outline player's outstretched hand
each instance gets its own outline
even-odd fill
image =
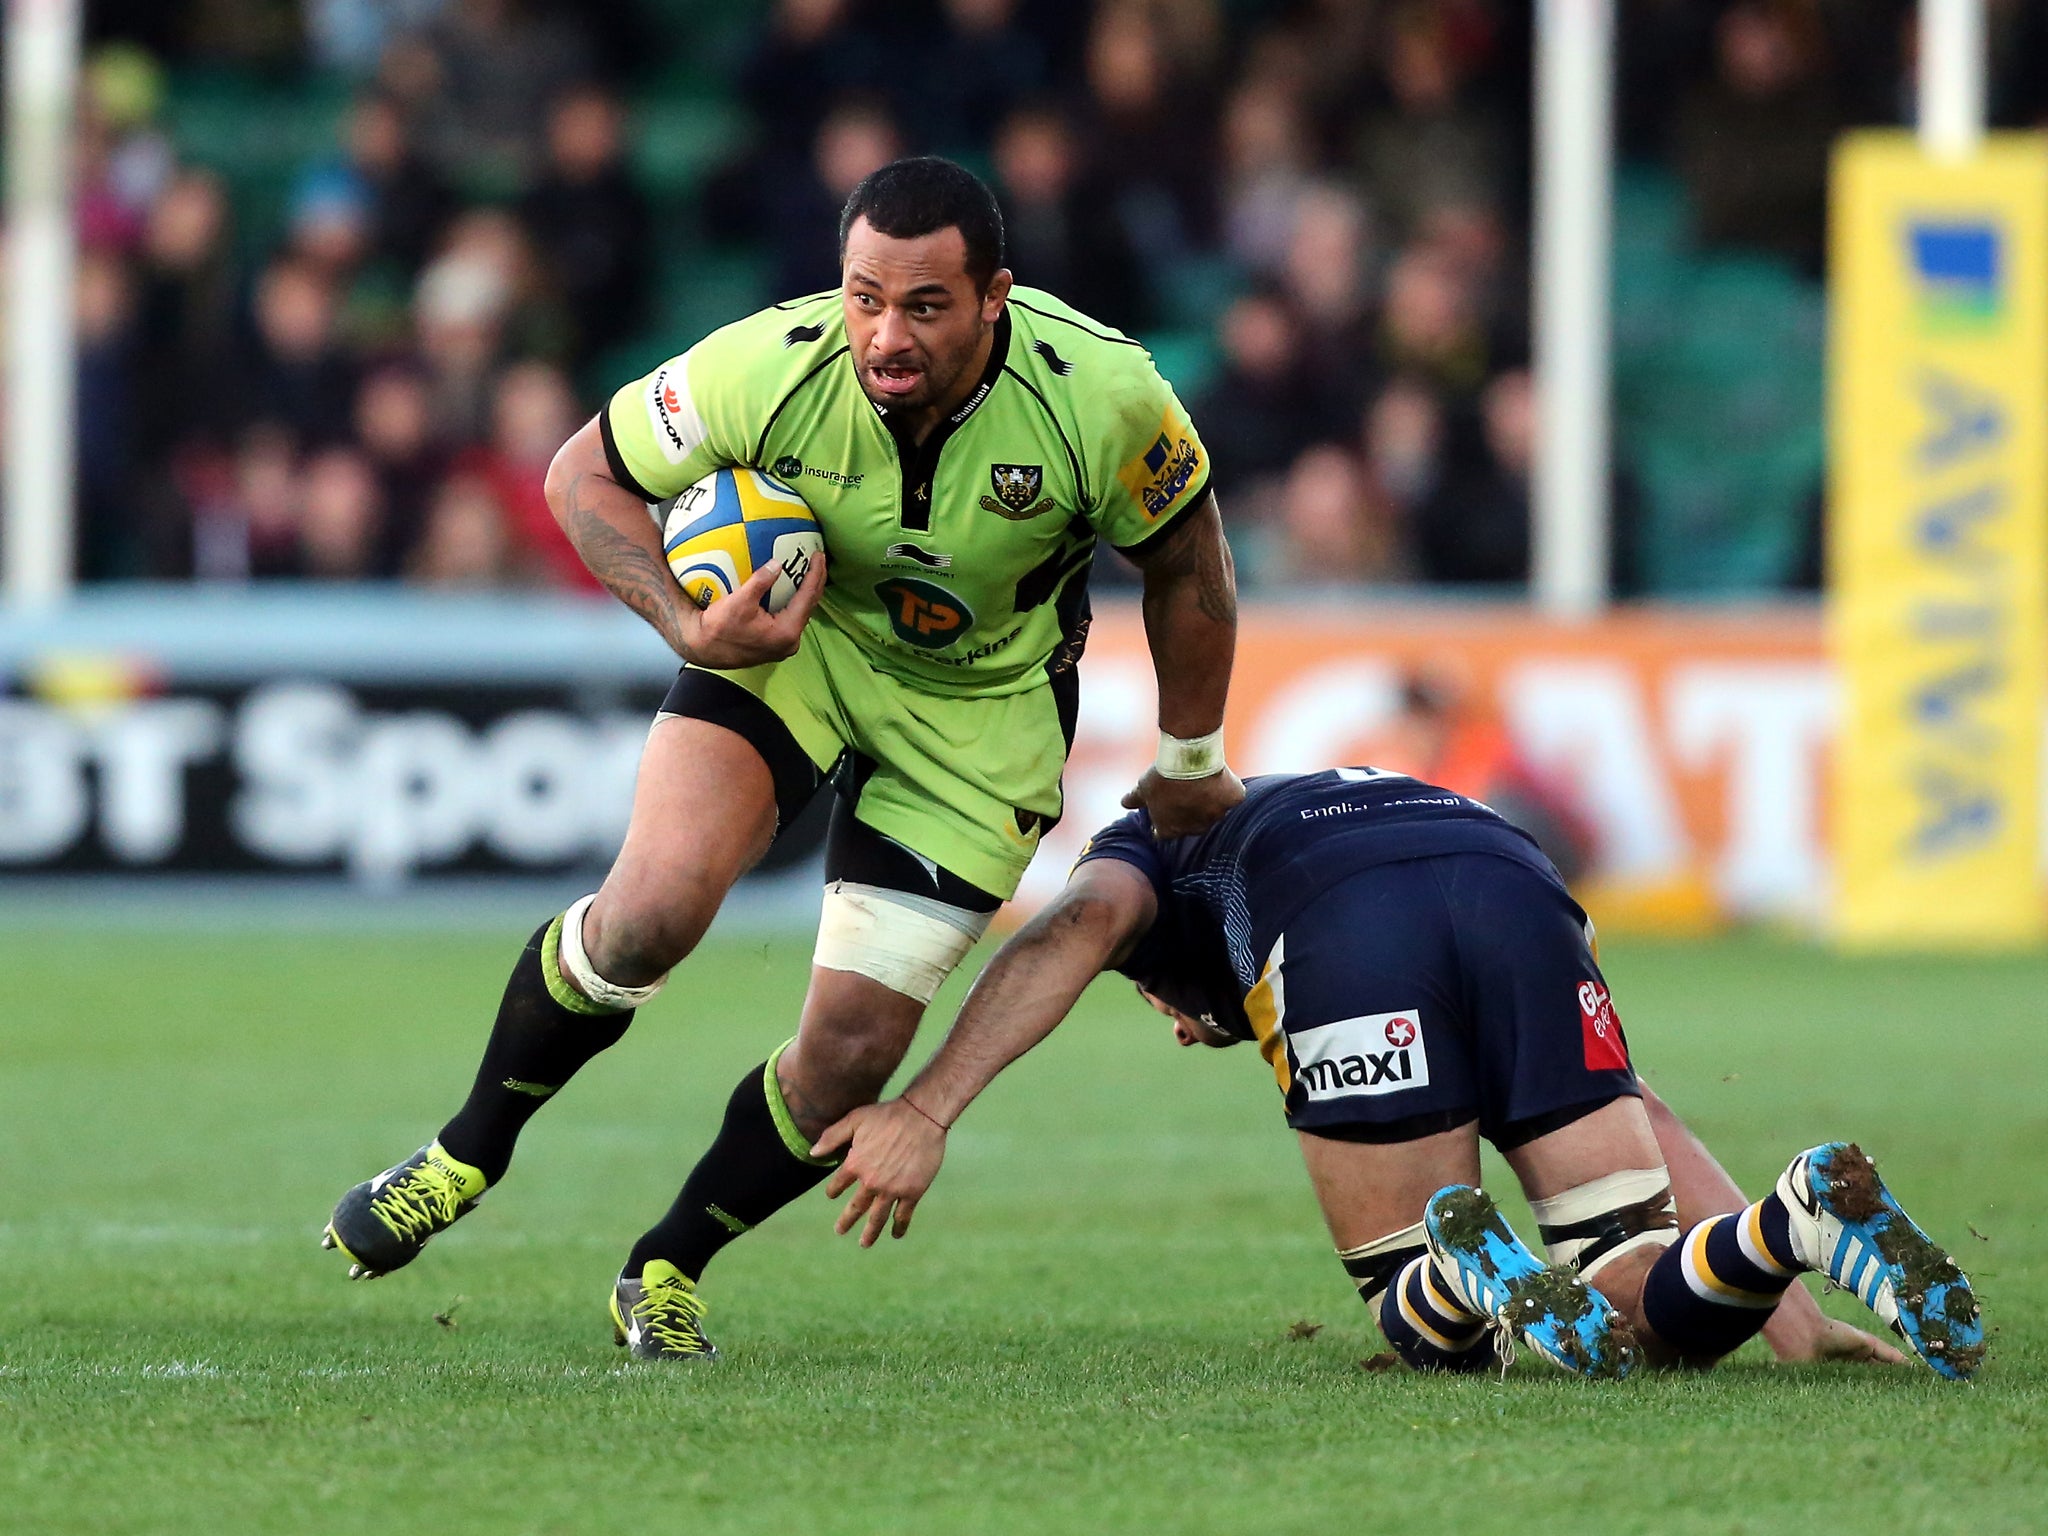
[[[1811,1291],[1803,1285],[1790,1286],[1763,1329],[1763,1338],[1780,1363],[1831,1361],[1883,1364],[1904,1364],[1905,1356],[1890,1344],[1847,1323],[1832,1319],[1822,1312]],[[1650,1094],[1646,1087],[1646,1102],[1653,1103],[1655,1113],[1677,1124],[1667,1106]]]
[[[1790,1363],[1809,1361],[1884,1364],[1905,1364],[1905,1357],[1901,1351],[1877,1337],[1846,1322],[1823,1316],[1818,1327],[1804,1334],[1797,1342],[1786,1340],[1782,1348],[1777,1340],[1770,1340],[1781,1362]]]
[[[827,1158],[846,1147],[845,1158],[826,1184],[829,1199],[853,1189],[835,1224],[838,1235],[847,1234],[865,1213],[866,1223],[859,1242],[863,1248],[874,1245],[894,1211],[892,1235],[900,1240],[906,1233],[918,1202],[938,1174],[945,1151],[945,1131],[900,1099],[855,1109],[825,1131],[810,1151],[813,1158]]]
[[[1243,784],[1227,766],[1217,772],[1202,779],[1184,780],[1162,778],[1156,769],[1148,769],[1137,785],[1120,802],[1127,809],[1144,808],[1149,812],[1155,837],[1163,839],[1195,834],[1205,830],[1245,798]]]
[[[700,666],[721,670],[743,668],[786,659],[797,652],[803,627],[820,600],[825,583],[826,561],[822,550],[813,556],[801,586],[779,614],[770,614],[763,605],[782,568],[774,563],[765,564],[735,591],[699,612],[684,604],[686,659]]]

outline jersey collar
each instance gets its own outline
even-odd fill
[[[988,362],[976,387],[958,407],[935,427],[932,437],[939,440],[949,436],[976,412],[990,395],[1003,370],[1011,343],[1012,327],[1010,311],[1007,304],[996,322]],[[863,393],[877,415],[894,435],[896,428],[887,407],[875,402]]]

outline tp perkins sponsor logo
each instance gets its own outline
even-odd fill
[[[1409,1009],[1357,1017],[1290,1033],[1287,1040],[1294,1063],[1294,1078],[1311,1103],[1356,1096],[1377,1096],[1429,1085],[1429,1069],[1419,1010]]]

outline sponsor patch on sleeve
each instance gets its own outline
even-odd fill
[[[1588,980],[1578,985],[1577,996],[1581,1017],[1585,1068],[1590,1071],[1627,1070],[1630,1065],[1621,1029],[1608,989],[1596,981]]]
[[[1155,521],[1174,507],[1197,478],[1202,465],[1202,453],[1189,428],[1171,409],[1162,415],[1157,433],[1145,449],[1119,469],[1117,478],[1149,521]]]
[[[706,440],[707,430],[690,392],[687,376],[688,352],[659,367],[646,383],[645,401],[656,441],[668,462],[678,465]]]
[[[1418,1010],[1411,1009],[1361,1016],[1288,1033],[1287,1045],[1294,1063],[1293,1078],[1311,1104],[1346,1098],[1378,1096],[1429,1085],[1429,1064]]]

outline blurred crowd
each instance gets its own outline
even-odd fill
[[[758,302],[834,285],[836,212],[859,177],[905,151],[954,153],[988,174],[1005,204],[1016,276],[1158,346],[1203,431],[1247,586],[1524,582],[1536,399],[1528,364],[1530,4],[1523,0],[779,0],[761,7],[718,83],[745,116],[744,140],[674,207],[631,174],[635,111],[673,91],[708,89],[683,56],[711,0],[210,0],[185,6],[110,0],[96,7],[80,134],[81,568],[86,578],[395,578],[444,586],[590,585],[540,499],[547,459],[611,386],[696,339],[662,329],[663,242],[748,256],[764,276]],[[1818,277],[1827,145],[1844,125],[1911,119],[1912,9],[1898,0],[1630,0],[1622,9],[1619,113],[1623,155],[1667,165],[1683,182],[1702,244],[1767,253]],[[182,71],[228,69],[265,82],[346,82],[342,128],[293,178],[277,238],[251,241],[228,185],[160,126],[163,82]],[[2048,21],[2048,0],[1992,0],[2000,121],[2048,122]],[[1630,489],[1620,478],[1617,557],[1627,586]]]

